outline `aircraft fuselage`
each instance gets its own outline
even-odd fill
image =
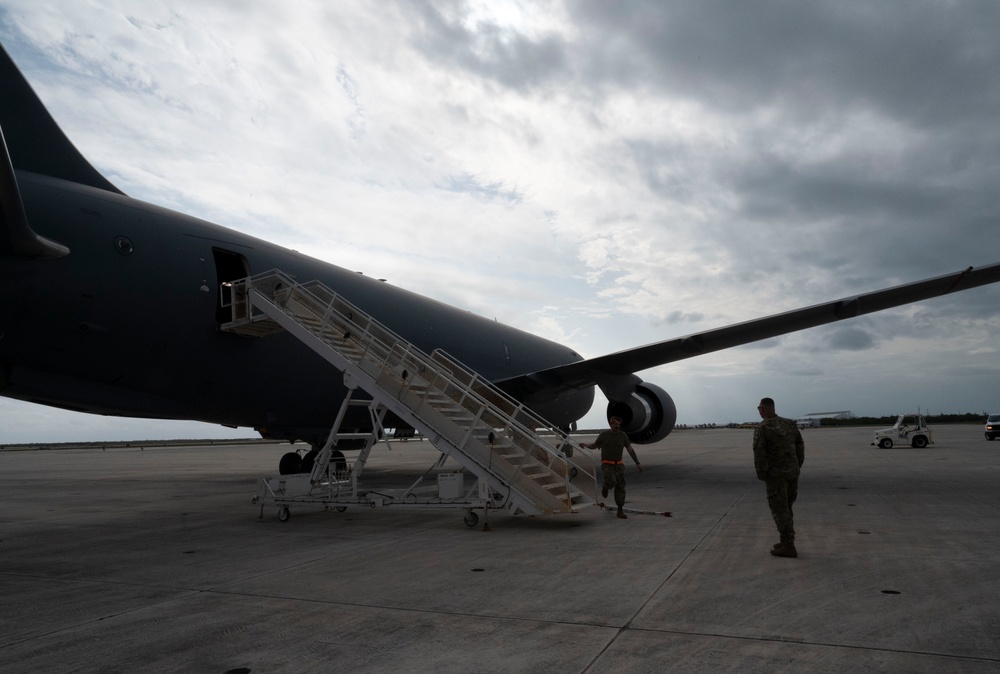
[[[441,348],[488,379],[497,380],[581,360],[579,355],[564,346],[244,234],[115,193],[19,170],[16,176],[26,212],[35,230],[69,248],[71,254],[52,260],[4,258],[0,273],[0,395],[93,413],[154,418],[194,419],[223,425],[253,427],[270,436],[315,441],[326,434],[345,391],[340,373],[285,333],[254,339],[217,330],[229,316],[220,307],[221,282],[277,268],[302,281],[319,280],[425,352]],[[555,425],[566,426],[583,416],[594,402],[592,386],[535,406],[535,412]]]

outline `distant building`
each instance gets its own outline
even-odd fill
[[[796,421],[800,428],[819,427],[822,419],[850,419],[856,416],[850,411],[836,411],[834,412],[816,412],[806,414],[797,418]]]

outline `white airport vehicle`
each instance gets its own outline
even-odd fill
[[[899,416],[896,423],[893,427],[879,430],[874,432],[874,440],[872,444],[884,449],[892,448],[895,443],[908,444],[915,448],[922,448],[933,443],[932,431],[927,426],[925,419],[920,413],[915,414],[904,414]]]
[[[991,441],[1000,436],[1000,414],[990,414],[987,419],[985,425],[985,436],[988,441]]]

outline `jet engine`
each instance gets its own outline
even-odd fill
[[[610,401],[607,408],[607,417],[617,416],[622,419],[622,430],[626,432],[633,443],[642,444],[654,443],[666,437],[674,427],[676,422],[676,408],[674,402],[667,392],[655,385],[642,381],[626,399]]]

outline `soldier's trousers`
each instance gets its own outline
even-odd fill
[[[614,490],[614,495],[615,501],[618,506],[624,506],[626,494],[625,488],[626,484],[625,479],[624,469],[622,464],[602,464],[603,484],[603,488],[609,490]]]
[[[778,476],[773,478],[769,478],[765,481],[768,504],[773,518],[779,533],[781,542],[793,542],[795,538],[793,522],[792,506],[797,497],[798,477],[788,477]]]

